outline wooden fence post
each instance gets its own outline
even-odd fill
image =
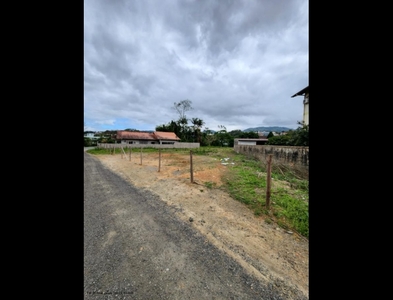
[[[121,159],[123,159],[123,154],[125,158],[126,157],[126,153],[123,148],[124,147],[120,147],[121,153]]]
[[[131,146],[129,149],[129,161],[131,161]]]
[[[269,154],[267,165],[267,179],[266,198],[266,208],[269,209],[270,209],[270,205],[271,187],[271,166],[272,156],[273,155]]]
[[[193,161],[192,154],[192,150],[190,150],[190,173],[191,183],[193,183]]]
[[[140,147],[140,165],[142,165],[142,147]]]
[[[158,172],[160,172],[161,162],[161,149],[159,149],[159,163]]]

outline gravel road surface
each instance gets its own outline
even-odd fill
[[[293,295],[289,298],[277,287],[268,282],[261,282],[250,275],[235,261],[210,243],[188,223],[175,217],[175,208],[167,206],[159,197],[146,190],[138,189],[102,165],[98,159],[84,152],[84,299],[278,299],[294,299]],[[300,295],[297,299],[307,299]]]

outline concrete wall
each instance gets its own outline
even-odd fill
[[[287,166],[295,170],[304,175],[308,178],[309,166],[309,147],[285,146],[263,145],[256,145],[252,146],[246,145],[234,145],[234,151],[245,155],[249,157],[253,157],[263,162],[267,161],[269,155],[272,154],[272,164],[282,164]]]
[[[266,138],[253,139],[249,138],[235,138],[234,141],[234,145],[265,145],[268,141],[268,139]]]
[[[170,144],[119,144],[121,143],[108,144],[98,143],[97,146],[99,148],[113,149],[114,148],[124,148],[122,149],[131,148],[162,148],[174,148],[183,149],[198,148],[200,147],[200,143],[188,143],[176,142],[178,143]]]
[[[309,125],[309,95],[310,94],[306,93],[303,102],[304,106],[303,115],[303,121],[305,125]]]

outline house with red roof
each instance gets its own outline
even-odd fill
[[[117,131],[116,138],[117,143],[126,144],[174,144],[180,142],[180,138],[173,132],[163,132],[159,131],[149,132],[129,131],[121,130]]]

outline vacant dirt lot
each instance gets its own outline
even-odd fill
[[[308,298],[309,264],[309,245],[308,240],[294,233],[288,232],[264,221],[264,217],[257,217],[244,205],[234,200],[226,193],[219,188],[222,184],[221,179],[225,177],[225,173],[230,164],[224,165],[221,160],[205,156],[193,156],[193,184],[190,179],[190,156],[170,153],[162,153],[160,169],[158,153],[143,153],[141,158],[140,154],[134,150],[130,162],[129,155],[97,155],[103,164],[130,182],[137,187],[144,188],[156,194],[169,205],[177,208],[178,216],[186,222],[191,222],[195,228],[205,235],[209,241],[238,261],[244,268],[257,277],[270,280],[274,284],[301,290]]]

